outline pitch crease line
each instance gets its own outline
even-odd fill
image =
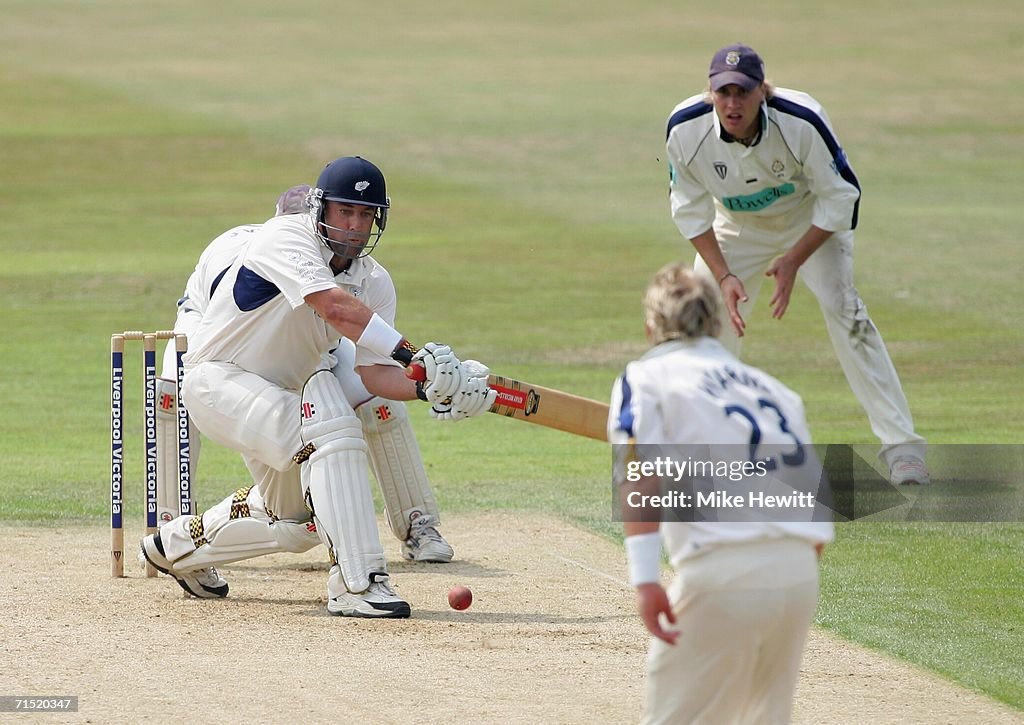
[[[620,579],[605,572],[569,558],[561,556],[557,554],[551,553],[550,555],[564,563],[572,565],[599,576],[625,589],[630,590],[631,588],[626,581]]]

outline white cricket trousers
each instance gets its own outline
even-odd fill
[[[648,657],[642,724],[703,725],[770,725],[789,722],[806,636],[813,619],[818,596],[818,563],[812,542],[790,538],[722,546],[683,563],[668,590],[680,634],[674,646],[652,637]]]
[[[259,489],[268,510],[282,520],[306,521],[309,517],[301,489],[300,468],[291,459],[303,446],[300,431],[300,397],[297,392],[281,388],[257,375],[246,371],[233,364],[208,362],[197,365],[186,374],[183,389],[183,396],[190,414],[203,434],[215,442],[239,452]]]
[[[301,438],[300,395],[295,391],[284,389],[231,363],[204,362],[189,370],[184,379],[182,393],[191,419],[202,433],[215,442],[239,452],[252,477],[256,490],[246,495],[246,502],[252,516],[267,521],[305,522],[311,520],[301,486],[301,468],[291,459],[304,445]],[[354,345],[339,345],[337,354],[339,362],[334,371],[350,404],[358,405],[371,397],[353,367]],[[162,534],[166,554],[172,561],[194,552],[196,538],[191,535],[191,515],[168,522]],[[228,519],[227,514],[240,502],[234,499],[248,487],[243,488],[201,514],[204,531],[211,537]]]
[[[854,236],[853,231],[835,232],[800,268],[798,275],[818,300],[835,353],[853,393],[866,413],[873,432],[882,444],[881,457],[890,467],[897,456],[914,455],[924,459],[926,441],[915,433],[911,413],[897,373],[883,341],[855,287],[853,270]],[[812,197],[797,210],[780,217],[732,216],[719,207],[714,224],[714,231],[731,272],[741,279],[749,299],[739,305],[739,313],[748,321],[763,281],[774,282],[763,274],[772,261],[793,246],[810,226],[813,201]],[[739,356],[741,341],[724,313],[720,342],[732,353]],[[694,269],[710,277],[712,273],[698,253]]]

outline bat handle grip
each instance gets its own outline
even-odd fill
[[[413,380],[421,383],[426,381],[426,374],[425,367],[422,365],[417,363],[409,366],[406,370],[406,376]]]

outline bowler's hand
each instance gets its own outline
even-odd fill
[[[730,274],[721,281],[720,288],[730,321],[738,337],[743,337],[745,329],[745,322],[738,310],[738,303],[747,301],[748,297],[742,282],[738,277]]]
[[[784,255],[774,260],[765,273],[766,276],[775,277],[775,292],[770,301],[772,309],[772,318],[781,319],[787,310],[797,274],[798,267]]]
[[[674,624],[676,620],[664,588],[658,583],[640,584],[636,589],[637,603],[640,616],[647,630],[655,637],[673,646],[680,633],[676,631],[663,628],[660,615],[664,615],[666,621],[670,624]]]

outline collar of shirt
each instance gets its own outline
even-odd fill
[[[684,350],[696,355],[716,357],[729,354],[721,343],[715,338],[706,336],[698,338],[679,338],[666,340],[648,350],[640,359],[645,360],[678,351]]]
[[[764,139],[768,132],[767,113],[768,110],[766,101],[762,101],[758,116],[760,127],[755,139],[750,144],[751,147],[757,145]],[[727,132],[722,126],[717,111],[712,114],[717,136],[725,143],[739,143],[736,138]]]
[[[353,258],[346,267],[334,275],[339,281],[350,282],[361,278],[365,269],[365,261],[366,257]],[[334,271],[332,266],[332,272]]]

